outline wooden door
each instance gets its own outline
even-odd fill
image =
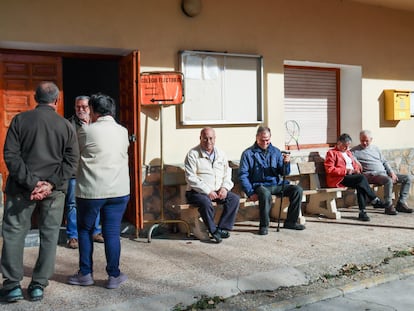
[[[3,190],[8,172],[4,161],[3,154],[5,139],[10,122],[15,115],[21,112],[33,109],[37,105],[34,99],[35,90],[38,84],[42,81],[54,81],[61,91],[62,95],[62,66],[60,57],[29,55],[24,55],[0,53],[0,113],[1,117],[0,130],[0,173],[2,174],[3,186]],[[58,104],[58,113],[62,116],[64,111],[63,102],[63,96],[60,97]]]
[[[125,216],[126,220],[134,225],[137,230],[143,228],[143,215],[142,192],[142,173],[141,146],[139,137],[140,129],[140,102],[139,98],[140,76],[140,55],[138,51],[135,51],[124,57],[120,62],[119,68],[120,76],[120,120],[123,125],[127,127],[130,136],[129,161],[131,184],[131,198]]]

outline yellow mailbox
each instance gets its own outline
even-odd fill
[[[410,91],[396,90],[384,90],[384,94],[385,98],[384,102],[385,110],[385,120],[408,120],[411,118],[410,111]]]

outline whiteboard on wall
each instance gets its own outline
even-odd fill
[[[411,117],[414,117],[414,91],[411,91],[410,94],[410,113]]]
[[[263,59],[261,55],[238,54],[198,51],[179,51],[179,58],[180,71],[184,74],[185,101],[180,107],[180,120],[183,125],[244,124],[255,124],[263,122]]]

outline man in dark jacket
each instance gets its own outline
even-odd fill
[[[18,114],[13,119],[8,130],[4,147],[4,159],[9,172],[5,189],[6,199],[3,222],[3,245],[1,259],[1,269],[3,277],[3,287],[0,291],[0,300],[11,302],[23,299],[20,283],[24,276],[23,257],[25,237],[31,226],[31,217],[34,210],[38,207],[38,224],[40,233],[40,244],[39,253],[28,290],[29,297],[33,301],[42,299],[44,289],[48,284],[48,280],[54,273],[57,243],[64,209],[65,194],[67,189],[67,182],[76,170],[79,156],[79,149],[75,131],[68,121],[56,113],[56,109],[59,96],[59,88],[52,82],[41,82],[37,88],[35,94],[35,99],[38,104],[35,109]]]
[[[283,179],[281,176],[290,174],[290,154],[282,154],[280,150],[271,144],[271,132],[269,128],[261,126],[257,129],[256,142],[242,153],[239,170],[239,177],[243,190],[251,201],[259,201],[260,220],[259,231],[260,235],[268,235],[269,218],[272,202],[272,195],[281,195]],[[297,222],[301,205],[303,191],[301,187],[296,185],[291,185],[287,183],[283,186],[284,192],[284,196],[288,196],[290,201],[288,209],[287,219],[284,223],[284,228],[290,229],[301,230],[305,229],[305,226],[298,223]]]

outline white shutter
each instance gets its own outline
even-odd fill
[[[337,113],[339,110],[339,95],[337,94],[339,82],[339,69],[335,68],[325,68],[285,66],[284,70],[285,78],[285,98],[284,102],[285,112],[285,121],[290,120],[295,120],[300,126],[299,145],[309,145],[332,144],[336,142],[338,125]],[[289,143],[289,136],[286,132],[286,143],[291,146],[296,145],[292,139]]]

